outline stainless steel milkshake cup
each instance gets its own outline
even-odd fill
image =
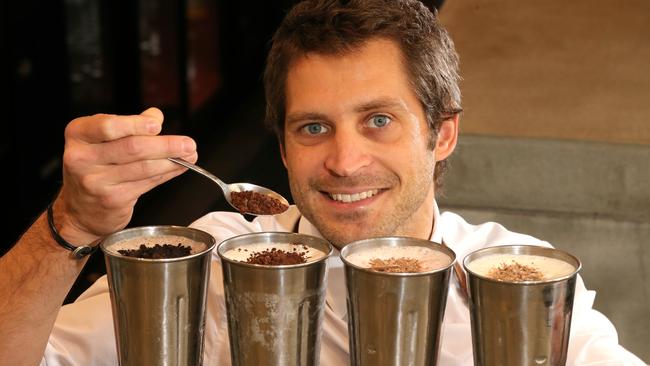
[[[341,250],[341,258],[344,264],[347,290],[348,326],[351,364],[369,366],[435,365],[438,359],[440,344],[440,332],[445,310],[451,270],[456,254],[450,249],[430,241],[403,237],[384,237],[380,238],[362,240],[348,244]],[[387,246],[393,247],[408,246],[417,246],[429,248],[442,253],[448,257],[443,266],[425,272],[411,273],[392,273],[378,272],[355,265],[347,259],[356,253],[376,250]]]
[[[469,305],[470,310],[474,363],[478,366],[497,365],[501,366],[552,365],[564,365],[566,361],[576,280],[581,264],[577,258],[561,250],[546,247],[525,245],[491,246],[466,255],[463,263],[468,275]],[[472,269],[472,262],[490,255],[503,255],[532,255],[562,260],[570,265],[575,269],[563,276],[548,280],[513,282],[493,279]]]
[[[320,339],[326,287],[327,259],[332,251],[332,247],[326,240],[311,236],[286,232],[262,232],[237,236],[226,240],[219,244],[217,250],[222,262],[224,288],[227,310],[230,347],[232,364],[236,366],[291,365],[318,365],[320,354]],[[225,254],[232,249],[248,250],[247,245],[262,244],[299,244],[316,249],[323,253],[323,257],[299,264],[287,265],[268,265],[252,264],[228,258]]]
[[[211,254],[216,244],[214,238],[210,234],[196,229],[176,226],[149,226],[128,229],[115,233],[102,240],[100,247],[104,253],[111,299],[119,365],[124,366],[161,365],[195,366],[202,364],[204,325]],[[157,241],[159,237],[184,237],[195,246],[190,255],[167,259],[151,259],[131,257],[120,254],[117,250],[123,249],[120,245],[126,241]],[[178,244],[168,241],[164,241],[159,244]]]

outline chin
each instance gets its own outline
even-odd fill
[[[328,234],[321,232],[322,235],[334,246],[339,249],[352,242],[365,239],[382,236],[377,233],[359,232],[351,233],[349,230],[342,229],[336,230],[328,231]],[[344,231],[345,235],[341,235]]]

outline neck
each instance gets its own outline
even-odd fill
[[[399,230],[396,235],[408,236],[426,240],[430,239],[432,235],[435,222],[434,206],[435,206],[433,189],[431,190],[422,203],[421,207],[412,214],[409,220],[409,222],[404,225],[402,230]]]

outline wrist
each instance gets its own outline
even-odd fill
[[[56,228],[61,237],[70,243],[76,246],[83,245],[94,245],[93,243],[98,240],[101,236],[94,233],[89,229],[86,228],[75,218],[80,216],[77,211],[70,207],[62,191],[51,204],[53,212],[53,220]]]
[[[70,221],[63,219],[66,215],[62,212],[63,204],[55,205],[60,211],[55,211],[54,205],[58,200],[48,205],[46,215],[48,228],[51,236],[59,246],[70,251],[73,258],[81,259],[85,256],[93,253],[96,249],[99,241],[97,236],[91,235],[75,229],[73,225],[68,222]]]

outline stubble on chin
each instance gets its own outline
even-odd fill
[[[331,218],[327,218],[316,213],[305,214],[305,217],[317,227],[322,236],[339,249],[351,242],[371,238],[395,235],[399,232],[400,221],[394,221],[391,215],[387,215],[383,217],[373,217],[371,213],[367,212],[354,212]]]
[[[310,180],[305,188],[290,180],[294,200],[301,212],[319,231],[321,235],[336,247],[340,248],[353,241],[387,235],[395,227],[387,228],[383,220],[376,220],[371,210],[363,210],[328,215],[319,210],[319,200],[325,198],[321,192],[336,192],[353,187],[396,187],[399,183],[399,178],[395,175],[378,176],[374,175],[361,175],[346,177],[330,177]]]
[[[343,177],[321,180],[313,180],[309,182],[306,188],[298,184],[289,177],[293,197],[296,204],[302,213],[319,231],[323,237],[339,249],[351,242],[368,238],[401,235],[408,235],[409,222],[413,219],[414,212],[424,203],[428,186],[432,183],[432,178],[427,179],[428,174],[424,174],[410,184],[407,189],[399,194],[397,201],[392,203],[389,208],[370,208],[366,210],[354,211],[332,216],[318,210],[318,200],[322,198],[322,191],[330,191],[335,192],[337,187],[371,186],[396,188],[400,186],[397,175],[352,177]]]
[[[323,212],[319,210],[315,202],[309,202],[309,197],[300,194],[294,195],[294,199],[303,216],[309,220],[319,231],[321,235],[333,245],[340,249],[346,244],[353,241],[371,237],[375,234],[377,225],[368,222],[369,212],[358,211],[350,212],[333,216],[328,216]]]
[[[319,230],[322,236],[339,249],[345,245],[354,241],[378,236],[375,232],[373,226],[363,222],[359,217],[363,215],[356,214],[358,215],[346,215],[347,218],[343,218],[337,219],[336,223],[332,223],[316,216],[313,220],[310,219]],[[353,219],[349,216],[360,216],[355,219]]]

